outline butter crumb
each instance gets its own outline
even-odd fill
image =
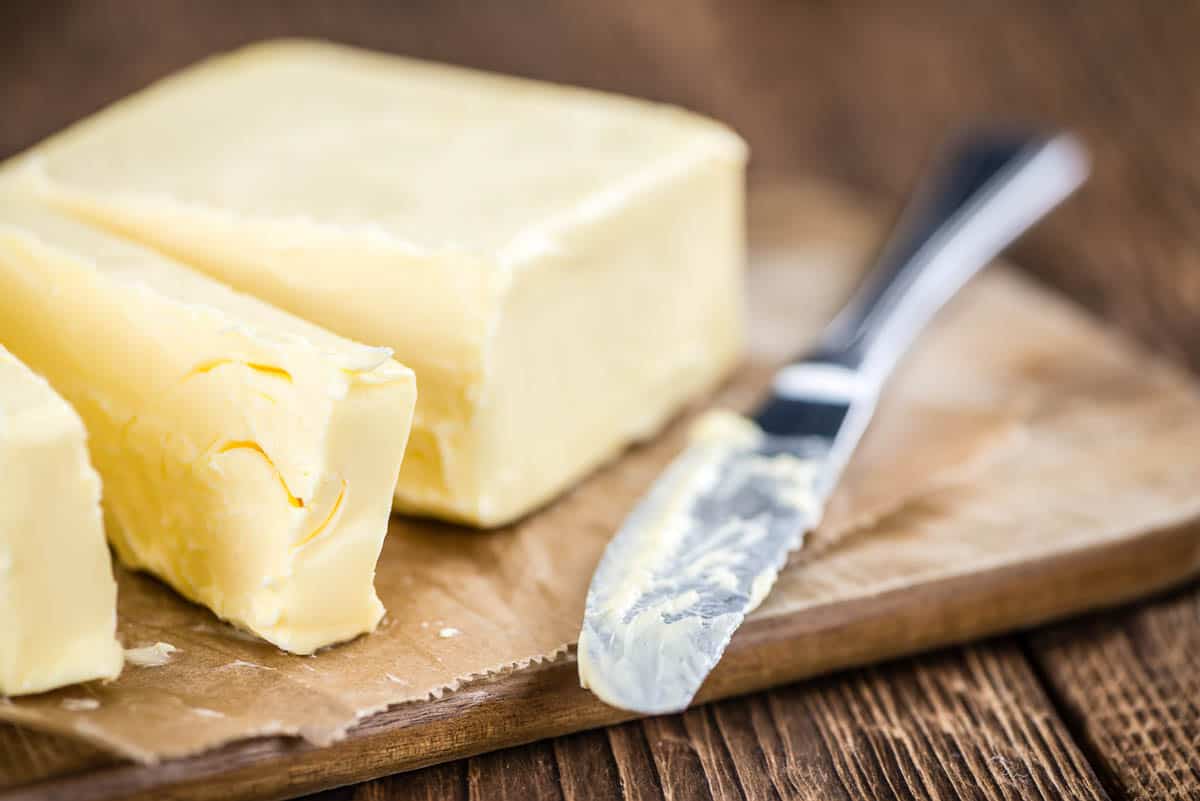
[[[461,631],[453,627],[444,627],[439,630],[438,635],[441,638],[446,639],[456,637],[460,635]]]
[[[141,667],[156,667],[166,665],[171,661],[172,655],[180,650],[168,643],[160,641],[151,645],[125,649],[125,659],[126,663]]]

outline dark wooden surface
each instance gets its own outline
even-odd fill
[[[1200,370],[1200,8],[1181,2],[1035,2],[807,3],[758,0],[559,2],[284,3],[9,0],[0,4],[0,156],[13,153],[80,116],[208,52],[273,35],[318,35],[382,49],[679,102],[728,120],[748,138],[754,151],[753,178],[801,172],[843,181],[886,204],[898,202],[925,155],[948,130],[972,121],[1007,120],[1069,126],[1083,133],[1096,155],[1095,177],[1079,198],[1016,251],[1015,260],[1181,363]],[[495,798],[763,799],[782,798],[1007,798],[1200,799],[1200,587],[1194,586],[1117,612],[702,707],[690,713],[552,740],[331,792],[322,799]]]

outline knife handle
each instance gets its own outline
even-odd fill
[[[818,399],[847,402],[866,393],[875,393],[922,327],[964,284],[1015,239],[1073,192],[1088,175],[1087,155],[1080,143],[1071,135],[1040,137],[995,134],[971,136],[953,149],[940,170],[918,189],[864,281],[808,354],[779,372],[774,396],[757,418],[769,430],[785,417],[787,401]]]
[[[1086,177],[1086,156],[1074,137],[1063,135],[1050,138],[976,135],[959,144],[939,171],[916,194],[858,290],[822,336],[815,350],[805,359],[867,372],[888,372],[921,328],[964,284],[1014,240],[1070,194]]]

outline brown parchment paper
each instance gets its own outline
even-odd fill
[[[795,557],[756,617],[760,620],[1013,560],[1028,560],[1194,517],[1200,510],[1200,402],[1187,380],[1112,337],[1061,299],[998,267],[976,282],[942,314],[900,368],[818,531]],[[354,722],[390,705],[438,696],[493,674],[571,655],[590,575],[611,532],[682,443],[686,418],[651,442],[634,449],[531,518],[503,531],[483,533],[437,523],[395,519],[379,565],[376,584],[389,613],[377,633],[309,657],[290,656],[227,626],[150,577],[118,569],[120,636],[127,648],[166,642],[178,649],[162,667],[127,666],[120,679],[0,702],[0,718],[80,738],[135,760],[150,761],[189,754],[231,741],[266,734],[296,734],[321,745],[340,737]],[[808,342],[850,289],[873,228],[808,199],[758,195],[754,216],[750,359],[717,397],[702,402],[747,409],[760,397],[773,367]]]

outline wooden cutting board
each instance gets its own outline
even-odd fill
[[[946,312],[915,354],[856,458],[858,468],[828,513],[834,521],[786,570],[770,599],[739,633],[699,700],[729,696],[833,670],[1040,622],[1132,598],[1180,582],[1200,571],[1200,448],[1200,402],[1188,379],[1160,365],[1011,270],[995,267]],[[361,721],[343,740],[321,747],[281,736],[240,741],[197,755],[150,765],[123,761],[75,739],[0,725],[0,799],[192,798],[228,801],[287,797],[626,719],[579,688],[570,654],[547,663],[481,678],[437,699],[401,704]],[[796,346],[791,324],[814,329],[826,310],[805,307],[802,264],[846,272],[845,286],[879,232],[853,205],[829,190],[808,185],[781,185],[751,194],[753,361],[720,395],[722,403],[748,406],[769,377],[769,366]],[[683,439],[679,424],[653,443],[635,449],[523,527],[554,525],[566,543],[600,535],[614,524]],[[586,584],[584,570],[569,609],[556,611],[574,621]],[[398,523],[393,537],[420,536],[408,523]],[[897,453],[892,442],[935,443]]]

